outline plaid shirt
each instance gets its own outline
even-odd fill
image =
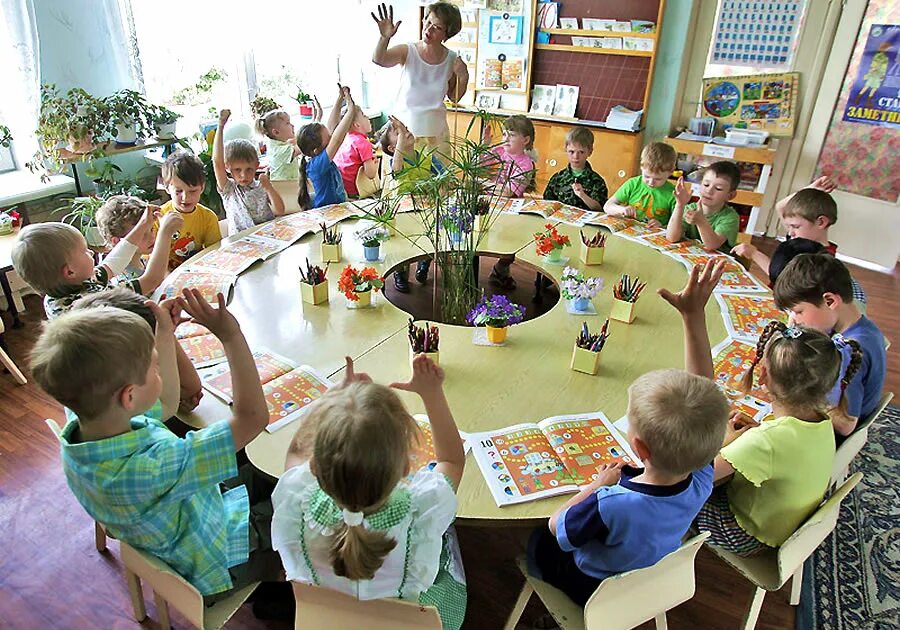
[[[608,191],[604,178],[592,169],[590,163],[585,163],[585,167],[581,174],[576,176],[570,165],[552,176],[547,184],[543,194],[544,200],[554,200],[583,209],[589,210],[584,201],[572,191],[572,183],[580,182],[586,194],[603,206],[608,198]]]
[[[78,419],[67,409],[68,422],[61,435],[63,467],[70,489],[90,516],[105,526],[110,534],[163,560],[205,595],[230,589],[232,584],[228,568],[246,562],[249,554],[249,502],[246,487],[240,486],[222,494],[217,484],[237,474],[233,437],[229,423],[222,421],[202,430],[189,432],[185,438],[178,438],[160,422],[161,406],[157,405],[146,414],[131,418],[132,431],[97,441],[79,442],[76,438]]]

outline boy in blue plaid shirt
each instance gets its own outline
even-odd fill
[[[255,505],[245,486],[234,483],[238,472],[235,454],[259,434],[268,423],[268,412],[253,358],[238,323],[225,306],[224,296],[218,295],[218,309],[205,302],[196,291],[186,290],[183,297],[157,303],[146,301],[156,320],[156,332],[139,314],[107,306],[73,310],[48,323],[33,351],[31,365],[34,377],[46,391],[68,408],[69,421],[61,434],[63,468],[70,488],[89,515],[106,527],[109,534],[165,561],[209,600],[256,580],[273,581],[281,579],[280,559],[271,549],[270,533],[271,505],[267,498]],[[233,418],[178,438],[161,423],[177,409],[179,396],[174,329],[182,320],[182,309],[222,340],[232,373],[234,396]]]

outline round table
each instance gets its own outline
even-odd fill
[[[481,432],[558,415],[602,411],[613,421],[626,412],[628,387],[638,376],[655,369],[683,366],[682,320],[676,310],[655,294],[657,288],[681,289],[687,277],[684,266],[650,247],[611,234],[603,265],[586,267],[578,260],[579,229],[561,223],[557,226],[574,244],[564,250],[563,264],[548,264],[536,254],[531,237],[547,221],[532,215],[501,215],[477,247],[482,252],[513,253],[559,282],[565,265],[585,270],[585,276],[603,276],[607,285],[593,302],[600,316],[569,315],[563,299],[543,316],[511,327],[507,344],[501,348],[473,345],[473,328],[441,324],[440,362],[446,373],[445,391],[459,428],[467,432]],[[357,370],[367,372],[379,383],[408,379],[411,373],[406,327],[409,315],[378,294],[374,309],[348,309],[336,282],[345,264],[362,265],[362,248],[352,236],[358,220],[342,222],[344,261],[329,266],[330,302],[319,306],[301,303],[298,268],[306,259],[319,264],[321,235],[309,235],[268,261],[254,266],[239,276],[229,307],[238,319],[252,349],[268,348],[301,364],[308,364],[337,381],[343,377],[344,355],[352,356]],[[599,375],[593,377],[569,369],[574,341],[584,320],[592,330],[599,328],[611,309],[613,284],[624,272],[649,283],[636,306],[637,317],[632,324],[610,321],[611,336],[602,353]],[[473,457],[470,453],[459,491],[458,518],[501,524],[510,520],[535,520],[548,518],[568,497],[562,496],[498,508]],[[283,472],[286,451],[302,418],[272,433],[262,432],[246,449],[249,460],[260,470],[276,478]],[[385,260],[374,265],[381,273],[424,251],[405,238],[396,235],[383,245]],[[181,418],[197,428],[230,416],[230,408],[207,392],[196,411]],[[727,335],[717,305],[712,299],[707,307],[707,324],[713,345]],[[408,234],[421,233],[421,225],[412,213],[398,216],[398,231]],[[398,392],[413,414],[425,412],[420,399],[413,394]],[[226,243],[245,235],[241,233],[222,241]],[[422,237],[418,241],[426,251],[429,245]]]

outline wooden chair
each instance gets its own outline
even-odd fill
[[[766,592],[779,590],[788,580],[792,580],[790,599],[790,605],[798,606],[802,584],[803,564],[832,532],[836,525],[842,501],[862,478],[862,473],[856,473],[845,482],[807,519],[783,545],[776,550],[768,551],[749,557],[742,557],[711,545],[708,548],[757,587],[741,628],[748,630],[756,626]]]
[[[203,597],[198,590],[158,558],[135,549],[126,543],[120,540],[120,550],[133,607],[135,619],[140,622],[147,618],[141,580],[145,580],[153,590],[160,627],[164,630],[170,629],[168,606],[174,606],[193,626],[206,630],[220,629],[243,604],[258,586],[258,582],[249,585],[208,607],[204,604]]]
[[[432,606],[424,606],[419,603],[394,599],[359,600],[352,596],[335,590],[297,582],[292,582],[296,603],[295,630],[317,630],[321,628],[365,628],[369,630],[439,630],[442,626],[437,609]]]
[[[610,577],[602,581],[584,607],[579,606],[560,590],[528,574],[524,556],[516,560],[526,580],[504,630],[514,630],[532,594],[536,593],[559,626],[564,629],[594,629],[613,630],[633,628],[654,618],[658,630],[667,628],[666,611],[692,598],[695,591],[695,578],[694,565],[696,554],[710,533],[705,532],[688,540],[678,549],[664,557],[654,565]]]
[[[14,379],[18,384],[23,385],[27,383],[27,380],[24,375],[12,359],[7,353],[7,348],[3,338],[3,334],[5,331],[5,327],[2,318],[0,318],[0,363],[6,370],[10,372]]]
[[[860,419],[856,428],[844,441],[838,448],[835,455],[831,480],[831,487],[841,483],[848,477],[850,463],[867,443],[869,426],[879,417],[893,398],[893,392],[885,392],[882,397],[876,409],[868,416]]]

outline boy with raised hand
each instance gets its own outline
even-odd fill
[[[846,387],[847,413],[836,407],[829,411],[836,433],[842,436],[850,435],[855,429],[859,419],[872,413],[878,407],[886,373],[886,355],[884,336],[874,322],[861,314],[854,299],[850,275],[845,265],[828,253],[802,254],[794,258],[779,275],[774,288],[774,298],[778,307],[789,311],[793,321],[828,334],[839,334],[858,343],[862,352],[860,368]],[[841,380],[848,365],[848,359],[845,352],[841,370]]]
[[[689,203],[692,195],[691,187],[685,184],[684,178],[679,178],[674,191],[676,203],[672,216],[667,226],[666,237],[669,242],[679,242],[684,238],[700,240],[707,251],[715,251],[722,248],[730,249],[735,243],[739,229],[739,214],[727,203],[735,197],[740,180],[740,172],[734,163],[727,161],[718,161],[704,169],[700,185],[699,202]]]
[[[682,314],[685,340],[685,370],[669,369],[652,371],[638,378],[629,389],[628,418],[628,441],[643,464],[643,469],[605,465],[598,469],[596,480],[564,504],[549,520],[549,528],[536,530],[529,541],[528,556],[529,573],[562,590],[582,607],[605,577],[651,565],[679,547],[689,527],[712,491],[713,461],[724,441],[730,406],[713,381],[713,367],[705,319],[705,305],[724,271],[725,259],[692,268],[687,285],[677,294],[661,288],[658,294]]]
[[[183,297],[157,303],[147,302],[157,321],[156,334],[138,314],[107,307],[71,311],[48,323],[35,345],[31,358],[32,373],[39,384],[68,409],[69,420],[60,436],[63,466],[70,489],[88,513],[113,536],[165,561],[207,597],[259,580],[276,580],[281,569],[277,554],[266,547],[272,506],[266,499],[253,506],[246,487],[239,485],[223,492],[219,484],[238,475],[235,453],[258,435],[267,425],[268,413],[254,361],[236,319],[226,310],[224,296],[218,295],[218,309],[206,303],[196,290],[186,290]],[[179,404],[174,331],[183,309],[222,341],[231,370],[234,393],[233,417],[178,438],[161,423]]]
[[[566,168],[554,174],[547,183],[543,195],[544,200],[554,200],[587,210],[600,211],[607,202],[608,192],[606,183],[602,176],[595,172],[588,161],[593,152],[594,136],[588,128],[576,127],[568,132],[565,142],[568,164]]]
[[[668,180],[676,166],[677,154],[674,148],[662,142],[653,142],[642,149],[640,163],[641,175],[627,180],[605,204],[603,209],[608,215],[635,218],[646,223],[650,228],[660,228],[666,226],[675,207],[674,185]]]

